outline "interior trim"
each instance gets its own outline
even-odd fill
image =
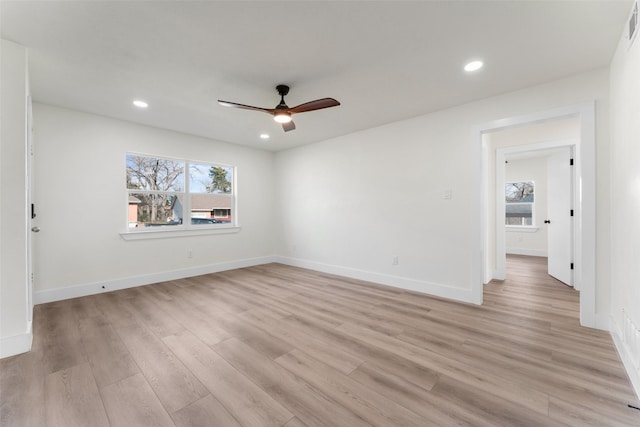
[[[336,265],[328,264],[302,259],[293,258],[281,256],[276,256],[274,261],[283,264],[336,275],[370,282],[374,283],[408,290],[453,300],[460,302],[475,303],[474,296],[471,289],[457,288],[441,284],[399,276],[390,275]]]
[[[224,271],[229,270],[248,267],[275,262],[272,256],[261,257],[223,262],[190,268],[160,272],[156,273],[125,277],[119,279],[83,284],[61,288],[34,291],[34,304],[40,304],[107,292],[162,282]]]

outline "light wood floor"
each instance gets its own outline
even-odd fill
[[[626,406],[637,403],[608,333],[578,326],[578,293],[547,276],[545,258],[509,257],[507,281],[485,286],[483,306],[461,304],[395,289],[275,264],[203,276],[37,306],[35,310],[33,352],[1,360],[1,426],[11,426],[225,426],[401,426],[464,425],[481,426],[640,425],[640,412]]]

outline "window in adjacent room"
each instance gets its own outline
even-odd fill
[[[523,181],[521,182],[511,182],[505,184],[505,211],[506,213],[505,224],[515,226],[534,226],[534,181]]]
[[[126,157],[126,177],[128,221],[130,229],[158,230],[170,228],[199,228],[234,223],[234,170],[232,166],[142,155],[129,153]]]

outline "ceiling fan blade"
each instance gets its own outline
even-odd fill
[[[291,131],[296,129],[296,127],[293,121],[291,121],[287,123],[283,123],[282,126],[285,132]]]
[[[219,105],[229,107],[245,109],[258,111],[270,113],[271,115],[271,109],[263,108],[232,102],[220,100],[218,100]]]
[[[317,110],[332,107],[339,106],[340,104],[338,101],[332,98],[324,98],[312,101],[293,107],[289,109],[289,113],[299,113]]]

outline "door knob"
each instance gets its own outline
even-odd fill
[[[34,232],[40,232],[40,228],[39,227],[35,227],[35,226],[31,228],[31,231]]]
[[[549,220],[544,220],[545,225],[546,224],[550,224],[552,222]]]

